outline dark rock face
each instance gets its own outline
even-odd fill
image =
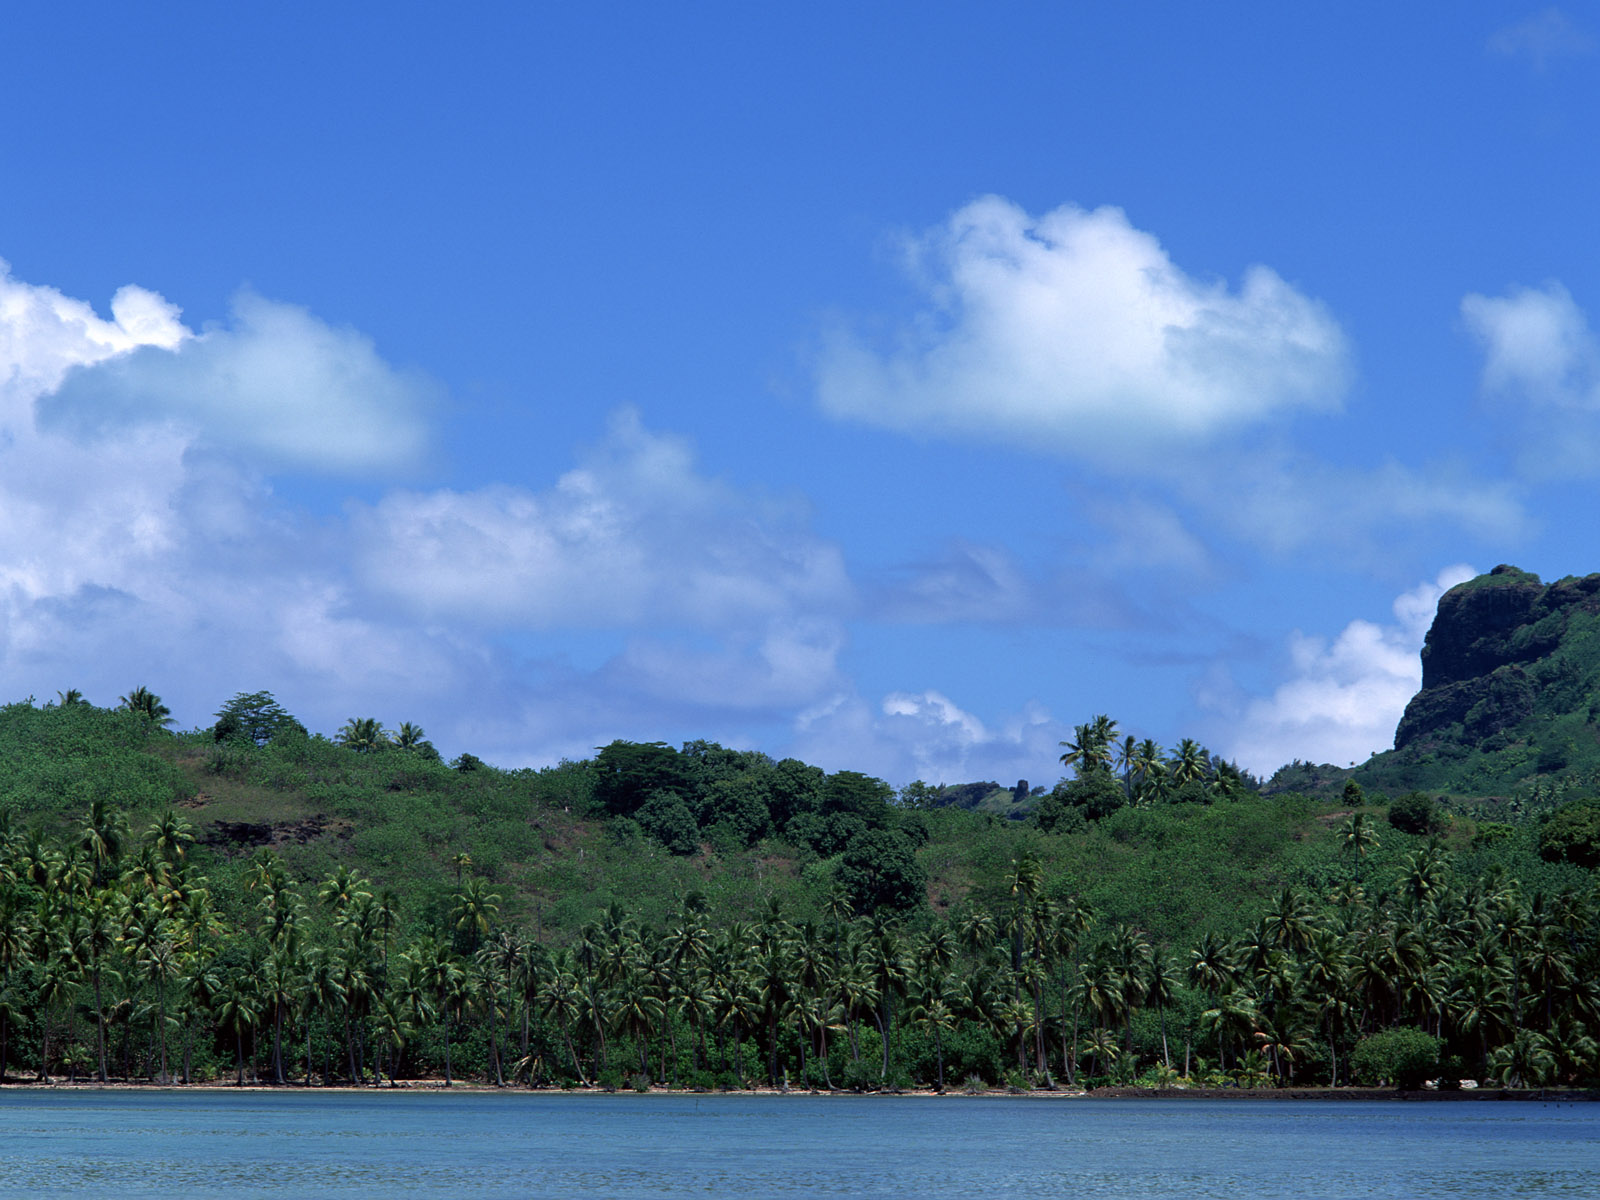
[[[1503,564],[1489,574],[1451,589],[1441,599],[1422,651],[1423,688],[1410,702],[1396,730],[1395,749],[1427,742],[1459,723],[1467,740],[1475,743],[1515,726],[1534,713],[1539,685],[1529,670],[1559,648],[1573,613],[1600,611],[1600,574],[1563,580],[1547,587],[1535,576]]]

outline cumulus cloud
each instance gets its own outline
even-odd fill
[[[420,459],[426,444],[426,413],[437,399],[439,387],[420,373],[398,369],[383,360],[370,339],[354,330],[333,328],[302,308],[268,300],[247,291],[234,298],[230,325],[174,337],[170,322],[177,315],[152,294],[124,288],[116,328],[141,339],[125,350],[89,361],[73,370],[42,406],[45,423],[70,428],[78,435],[104,431],[119,437],[128,426],[169,420],[191,431],[198,444],[243,453],[255,464],[338,474],[361,474],[407,466]]]
[[[892,692],[874,706],[852,692],[839,694],[803,713],[797,722],[792,752],[807,760],[852,767],[902,785],[918,778],[931,783],[958,783],[989,779],[1006,784],[1057,764],[1059,741],[1071,731],[1035,703],[988,724],[937,691],[919,692]]]
[[[1196,442],[1290,411],[1337,408],[1349,372],[1345,336],[1321,304],[1303,295],[1264,265],[1248,267],[1238,288],[1192,277],[1177,267],[1155,236],[1134,227],[1120,209],[1061,207],[1037,218],[993,195],[962,207],[941,229],[911,244],[911,259],[922,272],[927,307],[893,346],[878,348],[847,332],[830,338],[818,366],[818,399],[828,413],[899,430],[1022,442],[1100,462],[1118,460],[1156,444]]]
[[[1552,281],[1537,289],[1518,287],[1497,298],[1473,293],[1464,298],[1460,307],[1467,327],[1484,351],[1482,386],[1485,394],[1503,403],[1519,420],[1523,445],[1518,463],[1525,473],[1537,476],[1582,476],[1600,471],[1600,344],[1584,313],[1561,283]]]
[[[631,410],[617,415],[604,442],[546,492],[499,485],[473,491],[396,492],[354,514],[358,571],[368,585],[426,616],[527,629],[632,625],[645,620],[717,629],[803,611],[844,612],[852,591],[838,547],[811,535],[797,506],[738,491],[700,473],[686,441],[646,430]]]
[[[1254,772],[1265,775],[1295,758],[1346,766],[1392,746],[1394,731],[1406,705],[1421,685],[1420,651],[1440,596],[1451,587],[1476,574],[1469,566],[1455,565],[1398,597],[1393,604],[1394,622],[1386,624],[1356,619],[1332,640],[1297,632],[1289,643],[1290,678],[1275,689],[1271,697],[1252,700],[1245,707],[1224,746],[1226,754]]]
[[[1525,61],[1538,71],[1543,71],[1554,61],[1567,58],[1583,57],[1594,52],[1596,44],[1594,39],[1574,23],[1557,7],[1546,8],[1522,21],[1496,31],[1488,38],[1487,47],[1491,53]]]
[[[56,388],[69,370],[147,346],[173,350],[190,335],[181,323],[179,310],[154,293],[132,285],[121,288],[111,300],[112,320],[102,320],[88,303],[67,297],[53,288],[28,284],[11,276],[9,264],[0,259],[0,398],[0,421],[32,420],[31,404],[38,396]]]

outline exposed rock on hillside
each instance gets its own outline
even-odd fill
[[[1425,751],[1445,746],[1499,750],[1493,739],[1517,728],[1536,715],[1552,717],[1582,713],[1586,724],[1593,716],[1587,711],[1600,657],[1596,618],[1600,613],[1600,574],[1568,578],[1546,586],[1535,575],[1505,565],[1450,590],[1442,598],[1422,652],[1423,688],[1410,702],[1395,734],[1396,751]]]

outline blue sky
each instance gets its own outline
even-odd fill
[[[8,698],[78,687],[100,704],[144,683],[195,727],[236,691],[266,689],[323,732],[358,714],[421,722],[443,750],[519,766],[584,755],[605,741],[709,738],[907,780],[1054,779],[1058,741],[1098,711],[1168,746],[1189,735],[1263,773],[1292,757],[1349,762],[1385,746],[1419,675],[1416,654],[1441,587],[1505,560],[1553,577],[1600,568],[1593,500],[1600,473],[1600,180],[1591,131],[1600,100],[1600,12],[1579,6],[817,5],[309,6],[12,7],[0,20],[0,457],[0,675]]]

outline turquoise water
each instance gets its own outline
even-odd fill
[[[1526,1102],[1445,1103],[1093,1101],[1071,1099],[483,1094],[36,1092],[0,1092],[0,1195],[619,1197],[1005,1197],[1252,1198],[1600,1197],[1600,1105]]]

